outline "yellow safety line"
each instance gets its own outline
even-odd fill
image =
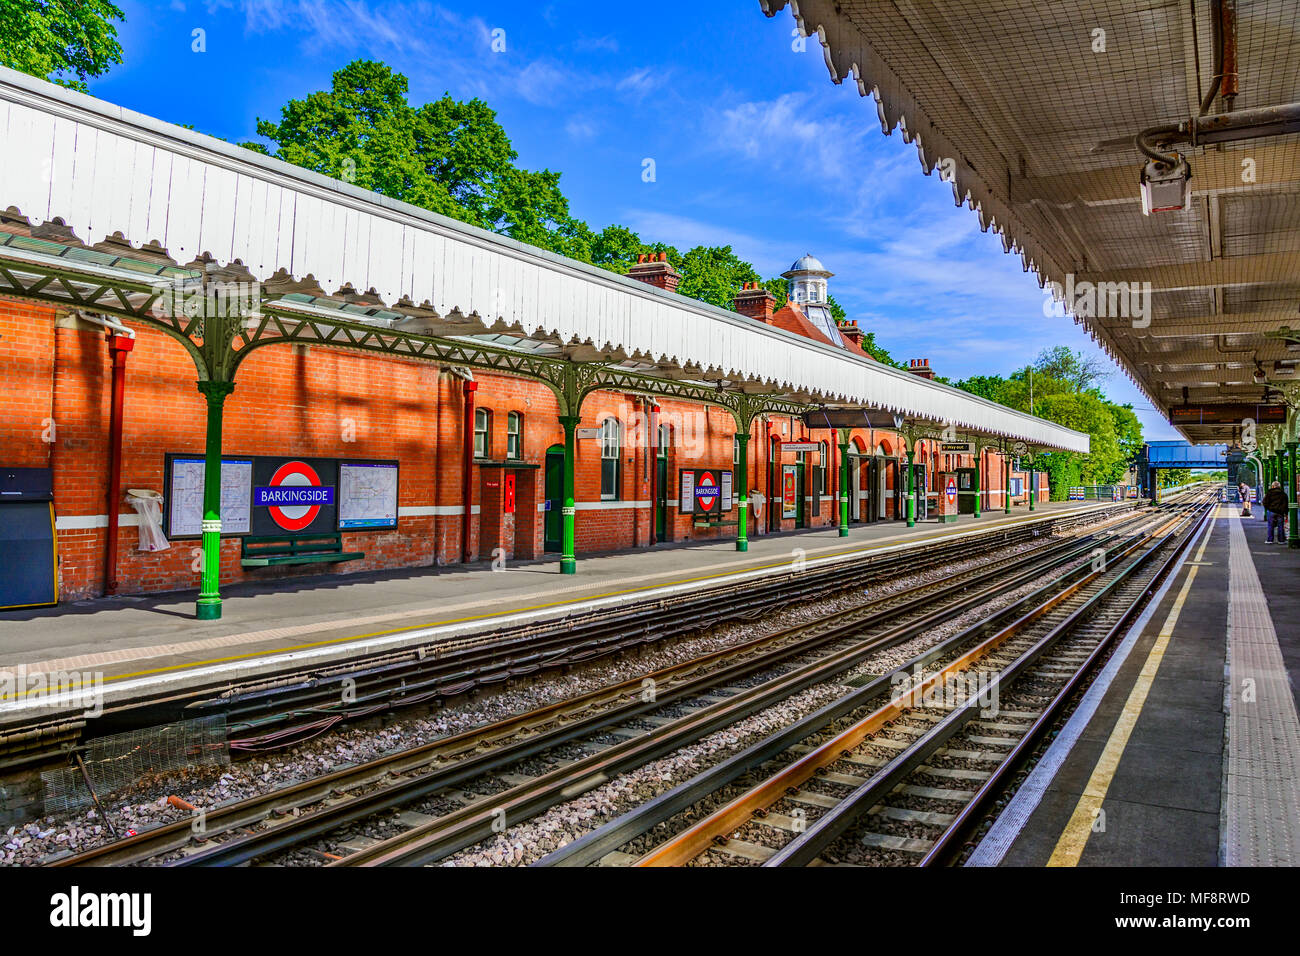
[[[1047,864],[1052,867],[1077,866],[1087,843],[1131,734],[1142,711],[1198,570],[1219,514],[1217,507],[1214,516],[1180,590],[1151,649],[1104,749]]]
[[[790,564],[789,558],[744,569],[734,569],[670,581],[515,608],[504,612],[497,610],[459,618],[447,619],[368,633],[243,653],[232,656],[179,664],[103,677],[102,684],[180,670],[185,670],[214,665],[387,636],[405,632],[512,615],[675,586],[770,569]],[[905,535],[906,540],[840,550],[812,559],[817,561],[850,555],[870,553],[899,545],[926,540],[936,537],[957,537],[950,529]],[[1003,527],[1044,520],[1058,515],[1048,514],[993,522],[985,527]],[[12,694],[0,695],[0,703],[16,700],[36,691],[17,691]],[[322,628],[339,625],[321,621]],[[1098,512],[1101,508],[1085,509]]]

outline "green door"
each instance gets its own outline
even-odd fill
[[[562,548],[563,467],[564,463],[564,447],[556,445],[547,450],[545,461],[545,483],[546,505],[544,527],[544,552],[561,552]]]
[[[668,458],[662,451],[657,460],[657,481],[656,486],[658,499],[655,508],[655,539],[660,542],[667,541],[668,505]]]

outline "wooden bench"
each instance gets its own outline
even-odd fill
[[[709,521],[697,520],[693,523],[696,528],[720,527],[729,526],[733,526],[738,527],[738,520]]]
[[[242,540],[241,565],[245,567],[263,567],[277,565],[292,565],[325,562],[344,562],[364,558],[363,552],[343,552],[342,547],[342,534],[338,532],[330,533],[320,533],[272,535],[266,536],[245,536]]]

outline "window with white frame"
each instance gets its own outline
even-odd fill
[[[507,417],[507,439],[506,458],[512,460],[522,460],[522,413],[515,411],[510,411]]]
[[[490,457],[490,443],[491,413],[488,409],[480,407],[475,409],[474,426],[474,458],[485,459]]]
[[[617,500],[619,496],[621,470],[620,466],[622,446],[622,425],[613,417],[605,419],[601,427],[601,500]]]
[[[827,487],[828,481],[828,464],[829,460],[827,456],[828,448],[827,443],[823,441],[818,443],[819,463],[818,493],[825,497],[828,493]]]

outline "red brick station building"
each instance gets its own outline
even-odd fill
[[[907,456],[913,455],[918,520],[940,508],[947,475],[960,477],[962,513],[1027,501],[1030,477],[1006,464],[1037,449],[1086,450],[1087,437],[939,385],[924,359],[899,372],[869,358],[854,322],[835,322],[826,303],[830,272],[808,255],[787,270],[791,300],[780,304],[763,288],[743,288],[729,312],[680,296],[671,264],[648,256],[621,278],[5,70],[0,84],[0,486],[1,606],[50,602],[5,600],[5,575],[45,575],[36,544],[43,507],[51,512],[55,600],[197,588],[210,617],[219,615],[218,587],[237,581],[497,560],[519,561],[564,551],[568,571],[584,553],[907,518]],[[136,514],[141,494],[156,494],[161,528]],[[220,483],[209,482],[204,458],[221,462]],[[20,501],[37,517],[15,532]],[[279,561],[297,548],[323,560]],[[1036,499],[1050,495],[1040,472]]]

